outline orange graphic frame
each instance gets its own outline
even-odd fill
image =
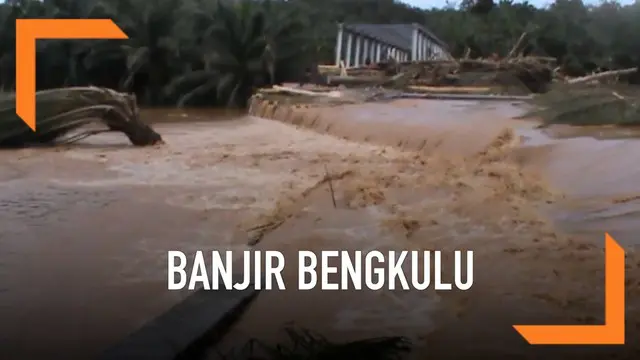
[[[37,39],[128,39],[127,35],[110,19],[17,19],[16,24],[16,113],[32,130],[36,132],[36,103],[35,99],[36,87],[36,49],[35,44]]]
[[[603,325],[515,325],[514,327],[531,345],[625,345],[625,253],[623,249],[609,234],[605,234],[605,321]]]

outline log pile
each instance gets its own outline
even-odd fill
[[[495,54],[487,58],[470,59],[468,50],[462,58],[405,63],[391,61],[358,68],[345,68],[343,64],[319,71],[325,74],[327,82],[330,86],[342,85],[352,92],[359,91],[366,95],[363,101],[383,101],[400,97],[408,98],[459,100],[500,100],[529,102],[532,110],[522,117],[534,117],[542,122],[542,127],[558,124],[581,126],[593,125],[640,126],[640,87],[632,86],[633,78],[640,78],[640,68],[635,68],[601,71],[583,77],[569,78],[563,75],[554,58],[538,56],[524,55],[523,50],[527,35],[525,31],[505,57],[501,58]],[[342,98],[356,99],[347,95],[345,89],[341,89],[342,96],[332,96],[332,101]],[[279,89],[277,92],[291,94],[295,92],[291,89]]]
[[[474,87],[489,88],[490,92],[515,94],[538,93],[545,92],[553,79],[553,71],[555,63],[553,59],[529,56],[501,59],[477,59],[435,60],[412,63],[381,63],[369,68],[347,69],[348,76],[327,75],[328,83],[334,85],[357,86],[383,86],[404,89],[411,87]]]
[[[619,77],[639,73],[637,68],[602,72],[579,78],[570,79],[563,76],[555,58],[539,56],[523,55],[528,33],[524,32],[506,56],[500,58],[496,53],[488,58],[469,58],[470,51],[466,52],[462,58],[456,59],[450,56],[444,60],[432,60],[419,62],[397,63],[393,60],[368,66],[352,68],[344,68],[344,64],[319,70],[326,75],[327,83],[331,85],[344,85],[349,87],[374,86],[385,87],[414,92],[426,92],[419,89],[430,89],[427,93],[443,91],[432,91],[434,87],[461,88],[453,92],[476,94],[481,93],[509,95],[521,95],[546,93],[556,83],[578,84],[615,82]],[[472,89],[467,92],[461,89]]]

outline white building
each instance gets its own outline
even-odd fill
[[[336,66],[343,60],[345,67],[355,67],[365,64],[368,58],[373,64],[389,58],[393,58],[400,62],[419,61],[430,59],[446,59],[450,56],[447,50],[447,45],[427,29],[419,24],[339,24],[335,52]]]

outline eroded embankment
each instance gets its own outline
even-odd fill
[[[425,108],[424,123],[416,123],[416,102],[400,101],[388,104],[354,105],[328,108],[299,105],[279,105],[264,99],[253,99],[251,115],[274,119],[342,138],[389,146],[384,166],[368,166],[376,157],[330,164],[330,173],[341,174],[332,180],[333,191],[322,182],[306,191],[283,196],[273,212],[262,214],[258,224],[277,224],[258,246],[262,248],[294,251],[298,249],[378,249],[385,248],[439,250],[466,249],[475,251],[476,279],[472,291],[448,293],[388,292],[383,294],[351,295],[311,292],[265,293],[236,330],[236,337],[274,338],[274,331],[290,321],[344,337],[348,326],[339,329],[345,317],[352,326],[352,335],[401,333],[417,339],[419,349],[414,355],[418,358],[461,355],[476,351],[489,355],[522,355],[533,353],[513,331],[512,323],[599,323],[603,321],[603,254],[601,244],[575,238],[557,231],[540,209],[561,201],[562,195],[551,190],[532,168],[522,166],[530,153],[516,150],[521,140],[508,117],[487,122],[456,122],[455,111],[449,114],[436,113],[435,118],[449,116],[449,124],[429,124],[429,108]],[[628,330],[635,335],[640,317],[637,298],[640,260],[634,252],[627,253]],[[402,107],[414,107],[414,116],[395,122],[391,119],[375,121],[390,114],[402,117]],[[632,349],[616,349],[633,358]],[[341,303],[338,314],[330,304]],[[588,355],[602,357],[603,353],[590,351]],[[331,197],[337,198],[337,208],[332,207]],[[477,119],[488,114],[476,111]],[[379,223],[377,227],[370,225],[372,218]],[[425,310],[427,299],[433,300]],[[359,300],[349,302],[349,296]],[[295,281],[296,274],[288,274]]]
[[[251,115],[280,121],[344,139],[394,147],[398,149],[431,154],[435,152],[448,156],[469,156],[484,150],[508,128],[513,128],[516,121],[509,119],[519,113],[519,109],[511,104],[503,105],[497,104],[489,105],[468,101],[459,101],[457,105],[449,102],[410,100],[399,100],[383,103],[371,103],[335,106],[307,104],[288,104],[267,98],[257,96],[252,99],[249,111]],[[523,128],[531,128],[534,124],[519,120],[518,125]],[[493,121],[486,121],[490,115]],[[511,140],[516,140],[516,136],[511,136]]]

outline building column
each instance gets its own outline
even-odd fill
[[[347,46],[345,63],[345,67],[348,68],[351,66],[352,62],[351,63],[352,56],[353,38],[353,34],[350,32],[346,32],[348,33],[347,40]]]
[[[422,46],[423,48],[423,52],[425,60],[429,59],[429,56],[427,46],[428,42],[428,38],[425,33],[425,35],[423,38]]]
[[[362,36],[358,35],[356,35],[356,44],[355,51],[354,66],[357,67],[360,65],[361,54],[362,40]]]
[[[377,62],[376,57],[376,53],[377,41],[373,40],[371,42],[369,54],[369,58],[370,58],[372,63],[376,63]]]
[[[362,63],[365,64],[367,59],[368,57],[369,59],[369,46],[370,42],[368,38],[365,38],[363,41],[363,50]]]
[[[375,48],[375,53],[374,58],[377,64],[378,63],[381,61],[382,50],[382,46],[381,43],[377,42]]]
[[[427,59],[430,59],[431,56],[430,51],[430,39],[431,38],[427,37],[424,43],[425,55]]]
[[[417,24],[414,24],[412,34],[412,39],[411,60],[413,61],[417,61],[418,57],[418,40],[419,30]]]
[[[338,31],[336,43],[335,58],[335,66],[339,66],[342,55],[342,51],[343,33],[343,24],[339,24],[338,27]]]
[[[425,36],[424,40],[421,45],[423,48],[423,52],[426,60],[427,59],[429,58],[428,49],[428,38],[426,37]]]

